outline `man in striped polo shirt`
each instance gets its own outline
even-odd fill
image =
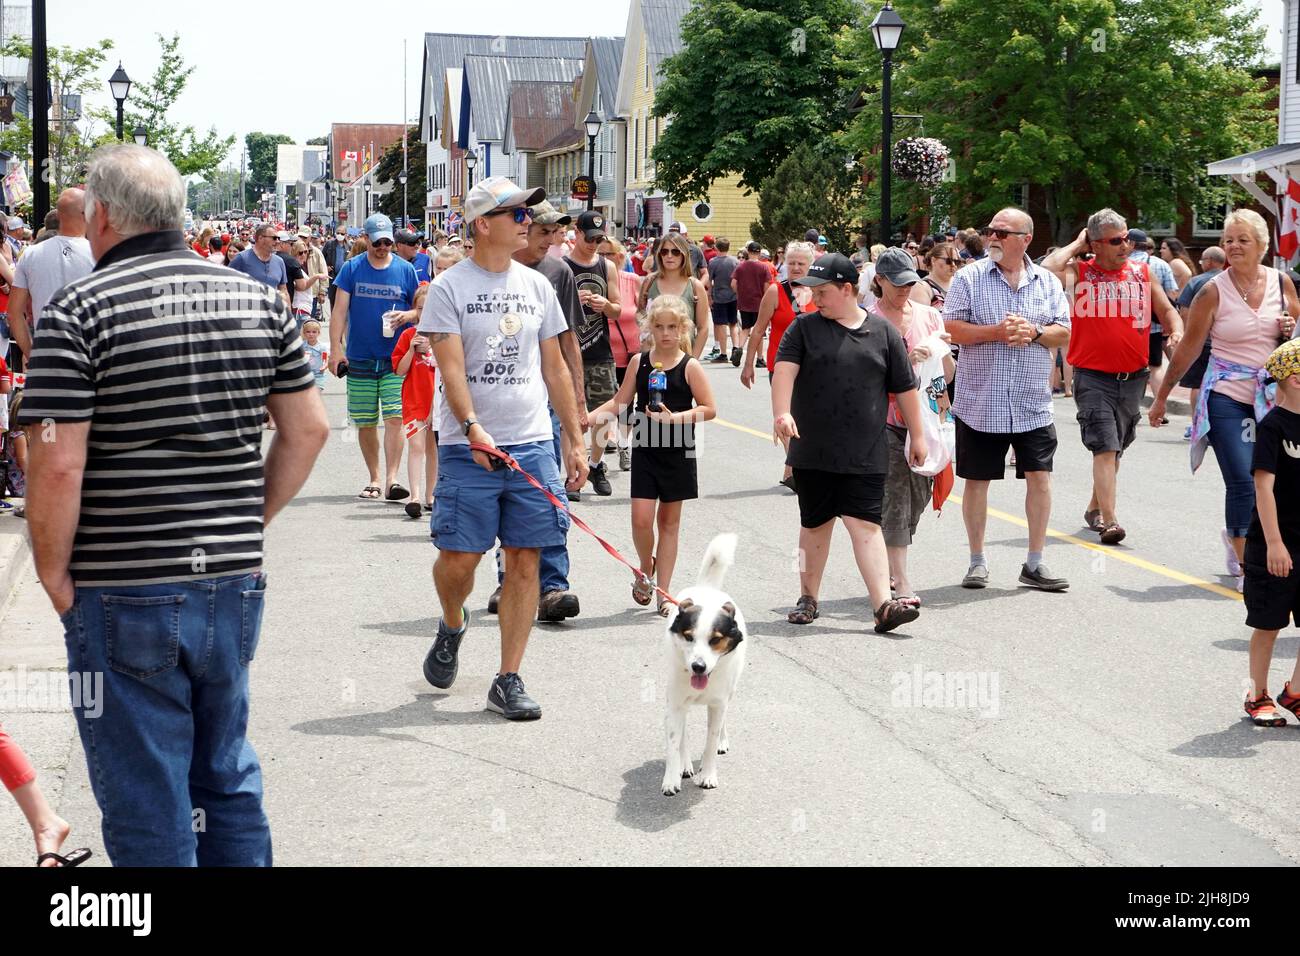
[[[115,865],[270,865],[272,854],[257,757],[246,739],[249,665],[257,647],[267,582],[261,571],[263,527],[298,492],[328,436],[328,424],[294,321],[276,290],[193,255],[182,238],[186,188],[174,167],[160,153],[131,144],[105,147],[92,156],[86,183],[87,236],[97,265],[92,273],[65,286],[46,307],[35,337],[21,422],[31,428],[28,512],[37,573],[65,629],[70,675],[102,675],[102,693],[93,708],[73,706],[102,817],[105,848]],[[279,424],[265,461],[261,454],[263,417],[269,409]],[[205,826],[193,826],[200,809]]]

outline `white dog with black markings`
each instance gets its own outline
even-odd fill
[[[721,534],[712,540],[703,559],[698,584],[683,591],[668,621],[665,642],[668,687],[666,724],[667,756],[661,792],[668,797],[680,792],[683,778],[693,777],[700,788],[717,788],[717,756],[730,750],[726,727],[727,709],[736,690],[745,661],[745,620],[728,594],[721,590],[723,579],[734,561],[737,538],[734,534]],[[688,709],[694,705],[704,705],[708,711],[707,735],[700,769],[697,774],[688,755],[685,728]]]

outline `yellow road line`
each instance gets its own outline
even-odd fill
[[[1047,532],[1048,536],[1102,554],[1108,558],[1135,566],[1149,572],[1183,584],[1193,586],[1232,600],[1241,601],[1243,596],[1234,590],[1118,550],[1111,546],[1106,546],[1084,540],[1072,535],[1049,528]],[[992,508],[987,508],[988,515],[1026,530],[1028,526],[1026,519]],[[770,442],[771,435],[715,417],[714,422],[724,427],[760,438]],[[954,494],[949,496],[949,501],[960,505],[962,498]]]

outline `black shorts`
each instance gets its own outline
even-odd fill
[[[1163,348],[1165,340],[1165,335],[1161,332],[1152,332],[1149,337],[1149,368],[1160,368],[1163,364],[1164,359]]]
[[[1182,387],[1192,389],[1199,389],[1202,383],[1209,364],[1211,352],[1211,341],[1208,336],[1200,355],[1188,369],[1178,383]]]
[[[1294,566],[1287,577],[1272,576],[1267,570],[1267,547],[1265,542],[1248,534],[1243,563],[1245,581],[1243,598],[1247,611],[1246,626],[1263,630],[1282,630],[1293,620],[1300,624],[1300,567]],[[1293,541],[1286,545],[1292,555],[1300,554]]]
[[[1121,380],[1112,374],[1077,367],[1074,372],[1074,396],[1083,445],[1092,453],[1113,452],[1122,453],[1135,440],[1137,423],[1141,413],[1141,400],[1144,394],[1149,374],[1145,368],[1132,378]]]
[[[634,443],[632,450],[629,496],[666,502],[698,499],[697,465],[695,457],[689,457],[680,449],[641,448]]]
[[[756,325],[758,317],[758,311],[751,312],[742,310],[739,312],[742,329],[751,329]]]
[[[881,525],[886,475],[844,474],[794,467],[792,471],[799,505],[801,527],[816,528],[838,517],[850,517]]]
[[[981,481],[1001,480],[1005,474],[1007,449],[1014,449],[1016,457],[1016,478],[1024,478],[1026,472],[1039,471],[1051,472],[1057,440],[1054,424],[1021,433],[994,433],[982,432],[970,427],[954,416],[956,424],[956,473],[959,478]]]
[[[711,303],[712,322],[716,325],[734,325],[737,321],[737,302],[733,301],[720,303],[716,302]]]

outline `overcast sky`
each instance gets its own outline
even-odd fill
[[[275,0],[229,0],[214,4],[59,0],[48,4],[48,32],[51,45],[85,46],[109,36],[115,46],[105,67],[98,105],[113,107],[106,80],[120,60],[132,79],[150,77],[159,59],[155,33],[181,34],[181,52],[196,70],[174,110],[175,121],[238,136],[229,160],[237,165],[244,135],[251,131],[289,134],[298,142],[327,133],[333,122],[397,123],[403,120],[403,40],[407,44],[406,119],[418,116],[423,33],[428,32],[528,35],[623,35],[629,1],[588,2],[521,0],[468,0],[451,3],[286,3]],[[1283,0],[1248,0],[1261,9],[1269,31],[1270,59],[1279,59]]]

